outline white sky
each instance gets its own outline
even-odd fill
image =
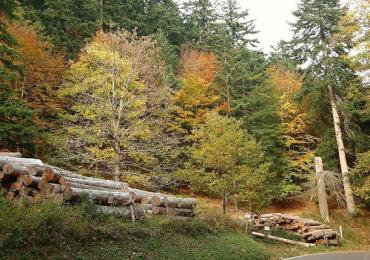
[[[258,31],[257,37],[260,42],[259,46],[263,51],[268,52],[272,50],[270,46],[272,45],[274,46],[281,40],[289,40],[292,36],[288,22],[293,22],[294,18],[291,13],[297,8],[297,4],[300,0],[238,0],[241,6],[248,9],[250,13],[250,17],[256,20],[255,24]]]

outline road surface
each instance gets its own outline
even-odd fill
[[[287,260],[370,260],[370,251],[368,252],[356,252],[340,253],[324,254],[320,254],[301,256],[289,258],[285,259]]]

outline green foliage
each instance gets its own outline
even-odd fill
[[[55,48],[59,50],[63,50],[68,58],[75,58],[77,54],[84,46],[87,40],[91,38],[99,27],[100,15],[99,1],[93,0],[77,1],[79,0],[44,0],[41,4],[36,1],[26,0],[22,0],[22,5],[24,9],[26,19],[36,23],[37,22],[42,24],[44,29],[43,33],[51,37]]]
[[[253,138],[244,131],[241,127],[241,122],[231,118],[221,116],[214,112],[211,112],[205,115],[205,123],[194,130],[188,139],[195,143],[189,150],[189,155],[191,159],[187,169],[181,172],[182,176],[191,182],[194,187],[214,195],[226,197],[233,197],[240,201],[245,201],[249,203],[250,207],[256,208],[262,206],[269,200],[268,181],[268,169],[269,165],[264,162],[263,154],[260,147]]]
[[[205,39],[211,35],[217,19],[215,8],[210,0],[187,0],[183,5],[183,28],[185,41],[200,43],[204,42]]]
[[[357,155],[357,160],[354,168],[350,173],[351,180],[353,184],[354,188],[354,192],[356,196],[360,198],[369,209],[370,207],[370,151],[368,151],[368,152],[360,154]]]
[[[230,255],[245,259],[267,259],[268,254],[262,245],[253,241],[248,235],[210,221],[205,217],[188,220],[164,218],[153,218],[134,223],[123,219],[102,214],[91,215],[87,209],[92,205],[72,206],[62,205],[49,201],[38,204],[26,205],[22,203],[6,202],[0,197],[0,258],[42,258],[46,255],[52,258],[65,257],[83,259],[109,259],[116,258],[125,259],[129,258],[136,259],[146,258],[167,259],[181,259],[185,258],[196,259],[212,258],[217,259],[230,259]]]
[[[241,10],[241,8],[238,4],[236,0],[224,0],[222,7],[222,13],[221,15],[226,27],[230,37],[236,46],[243,47],[247,45],[250,45],[255,47],[258,40],[254,38],[249,38],[253,35],[257,33],[256,28],[255,30],[254,20],[248,20],[249,16],[248,10]]]
[[[164,31],[160,30],[155,34],[155,39],[158,47],[160,50],[160,55],[161,59],[165,62],[166,71],[164,77],[164,84],[173,88],[177,87],[178,83],[177,76],[176,74],[179,66],[179,63],[178,50],[175,45],[172,45],[166,37]]]

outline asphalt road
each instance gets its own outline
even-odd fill
[[[370,251],[368,252],[363,252],[343,253],[321,254],[310,255],[294,257],[292,258],[288,258],[285,260],[370,260]]]

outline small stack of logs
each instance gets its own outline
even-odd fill
[[[37,202],[46,198],[50,198],[77,203],[81,201],[84,196],[93,201],[97,206],[97,210],[109,214],[119,215],[125,218],[130,218],[134,221],[143,217],[147,214],[172,216],[191,217],[195,216],[196,200],[192,198],[179,198],[166,194],[150,192],[132,188],[126,183],[89,177],[77,174],[60,168],[55,166],[44,164],[41,160],[28,158],[21,158],[21,155],[17,153],[0,153],[0,188],[5,190],[5,198],[8,200],[18,200],[22,199],[31,202]]]
[[[273,213],[269,214],[264,214],[260,215],[248,214],[245,215],[246,219],[253,227],[257,228],[263,228],[267,226],[274,228],[278,227],[295,232],[310,245],[311,244],[323,244],[329,246],[338,246],[340,237],[338,233],[332,229],[327,225],[321,222],[310,219],[302,218],[295,216],[285,214],[277,213]]]

